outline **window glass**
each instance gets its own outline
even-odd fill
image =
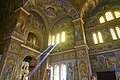
[[[105,14],[107,21],[113,20],[114,18],[111,12],[106,12]]]
[[[118,27],[116,27],[116,31],[119,38],[120,38],[120,28]]]
[[[54,80],[59,80],[59,67],[60,66],[56,65],[54,67]]]
[[[117,40],[117,37],[115,32],[114,29],[110,29],[111,35],[113,39],[113,40]]]
[[[66,80],[66,66],[67,65],[63,64],[61,66],[61,80]]]
[[[97,36],[94,32],[93,34],[93,39],[95,44],[98,44]]]
[[[61,38],[61,42],[65,42],[65,32],[62,32]]]
[[[103,43],[103,40],[101,32],[98,32],[98,38],[100,43]]]
[[[53,67],[51,66],[50,70],[51,68],[51,75],[50,79],[53,80]]]
[[[115,17],[118,18],[120,17],[120,12],[118,11],[114,11]]]
[[[57,34],[56,41],[56,43],[60,43],[60,34]]]
[[[105,21],[105,20],[103,16],[102,15],[99,19],[100,23],[104,23]]]
[[[56,44],[55,43],[55,36],[53,34],[52,39],[52,45]]]

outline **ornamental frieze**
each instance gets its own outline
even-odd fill
[[[51,56],[50,59],[51,57],[51,62],[55,62],[65,60],[75,59],[75,52],[72,51],[72,52],[63,53],[51,55]]]
[[[118,41],[112,41],[112,43],[110,42],[105,43],[92,46],[90,46],[90,53],[95,53],[103,51],[102,52],[104,51],[111,50],[119,49],[120,47],[120,42]]]

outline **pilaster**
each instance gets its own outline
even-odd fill
[[[91,73],[91,69],[89,55],[88,51],[89,49],[86,43],[86,39],[85,35],[84,26],[83,27],[84,22],[83,21],[81,17],[77,22],[73,22],[76,23],[80,22],[80,26],[78,27],[77,28],[76,34],[77,32],[76,38],[80,38],[77,40],[76,41],[76,46],[74,47],[76,51],[76,60],[77,64],[78,72],[79,75],[76,77],[79,77],[75,80],[91,80],[90,77],[92,74]]]

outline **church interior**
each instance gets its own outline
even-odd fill
[[[120,0],[0,0],[0,80],[120,80]]]

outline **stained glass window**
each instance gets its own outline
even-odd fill
[[[54,67],[54,80],[59,80],[59,67],[60,66],[56,65]]]
[[[111,28],[110,30],[112,38],[114,39],[112,40],[117,40],[117,37],[115,32],[114,29]]]
[[[104,23],[105,21],[105,20],[103,16],[102,15],[99,19],[100,23]]]
[[[98,44],[97,36],[94,32],[93,34],[93,39],[95,44]]]
[[[98,38],[100,43],[103,43],[103,40],[101,32],[98,32]]]
[[[120,28],[118,27],[116,27],[116,31],[119,38],[120,38]]]
[[[61,42],[65,42],[65,32],[62,32],[61,38]]]
[[[105,14],[107,21],[113,20],[114,18],[111,12],[106,12]]]
[[[115,17],[118,18],[120,17],[120,11],[114,11]]]
[[[65,64],[61,64],[61,80],[66,80],[66,65]]]

